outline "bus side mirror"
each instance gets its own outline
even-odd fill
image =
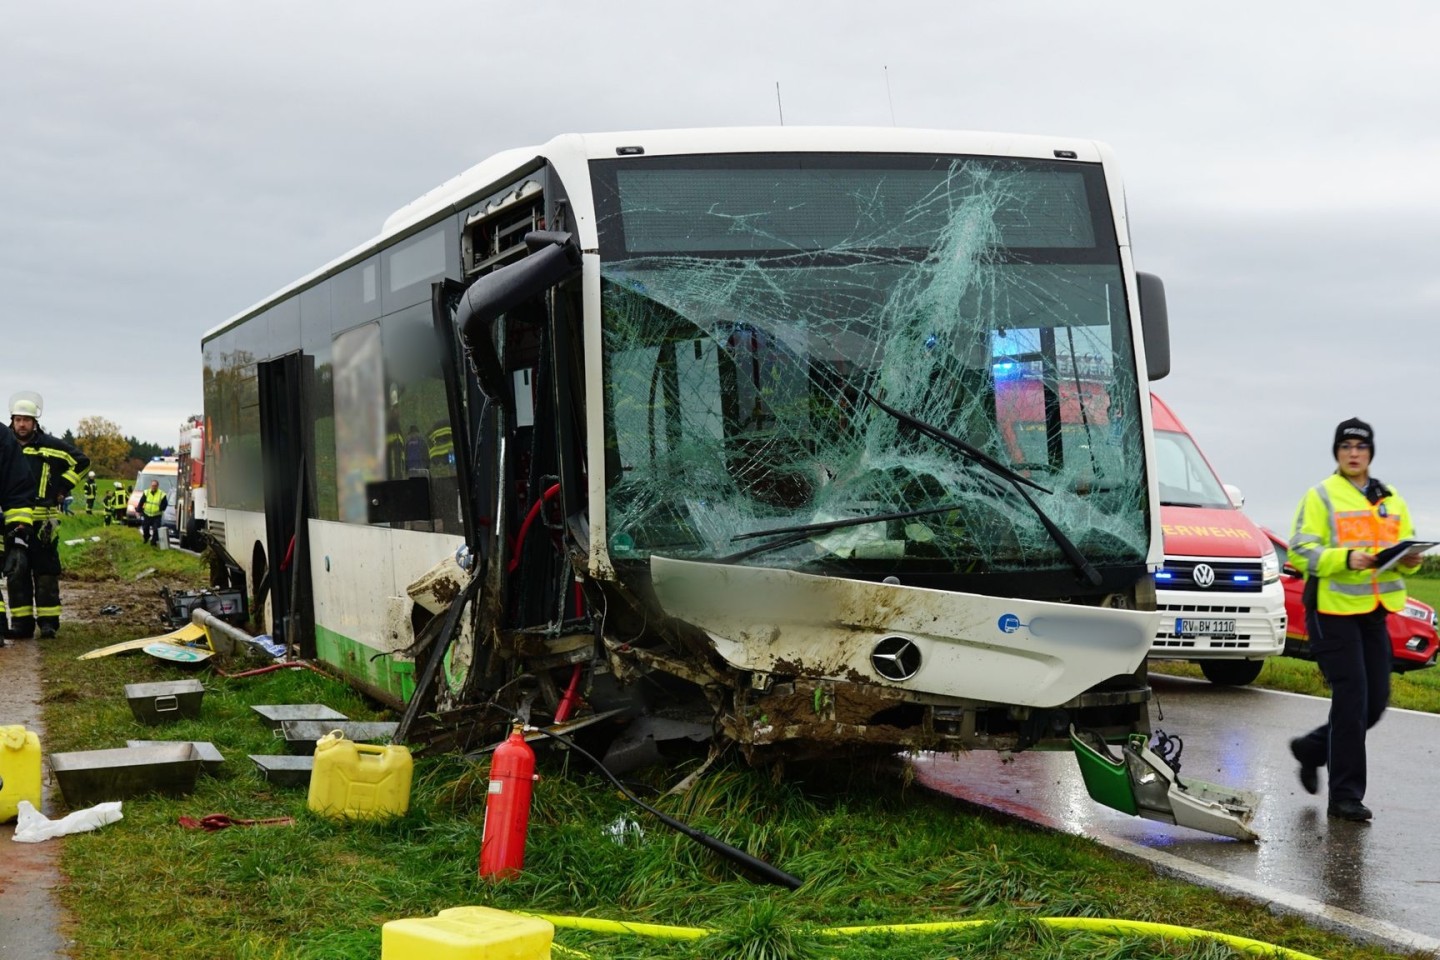
[[[581,253],[571,234],[557,231],[533,231],[526,235],[525,242],[532,252],[519,261],[482,276],[467,288],[458,305],[454,321],[460,331],[482,391],[494,402],[508,405],[509,387],[495,347],[492,329],[493,322],[504,313],[541,294],[579,272],[582,264]]]
[[[1170,341],[1168,329],[1168,316],[1163,281],[1156,275],[1145,273],[1137,273],[1139,299],[1148,379],[1152,381],[1164,378],[1170,371]]]
[[[1235,509],[1239,510],[1243,508],[1245,500],[1243,493],[1239,487],[1225,482],[1222,486]]]

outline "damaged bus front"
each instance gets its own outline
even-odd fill
[[[1169,366],[1161,288],[1133,271],[1119,183],[1105,148],[1092,142],[946,132],[778,129],[569,136],[493,159],[393,216],[373,249],[402,246],[429,229],[448,246],[431,301],[455,467],[448,487],[431,471],[365,487],[371,505],[454,495],[463,524],[465,569],[444,563],[422,578],[415,541],[394,552],[394,583],[419,585],[388,638],[359,638],[377,664],[414,671],[403,691],[406,730],[436,717],[454,727],[486,701],[527,709],[542,722],[623,716],[648,737],[720,735],[756,759],[891,750],[1069,746],[1072,729],[1102,746],[1149,733],[1144,657],[1156,628],[1152,570],[1162,556],[1151,459],[1147,382]],[[1019,376],[1042,386],[1047,434],[1039,455],[1020,458],[1004,442],[1006,384]],[[1061,443],[1060,394],[1083,377],[1091,402],[1105,408],[1079,447]],[[368,520],[431,535],[433,562],[449,550],[432,517],[371,509]],[[404,408],[408,388],[390,382],[379,403]],[[333,398],[337,438],[343,403],[338,349]],[[435,578],[454,580],[434,603]]]

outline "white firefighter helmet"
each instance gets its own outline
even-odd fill
[[[43,413],[43,399],[39,394],[32,391],[20,391],[10,396],[9,409],[11,417],[24,416],[38,420]]]
[[[90,471],[88,475],[91,479],[96,477],[96,472],[94,471]]]
[[[119,481],[115,481],[113,486],[117,489],[123,489],[123,484]]]

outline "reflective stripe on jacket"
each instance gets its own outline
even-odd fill
[[[1321,614],[1353,615],[1366,613],[1381,605],[1391,612],[1400,612],[1406,603],[1406,590],[1400,567],[1377,573],[1372,569],[1354,570],[1347,565],[1351,550],[1373,553],[1413,536],[1413,525],[1407,505],[1393,487],[1374,505],[1346,478],[1337,472],[1305,494],[1296,512],[1287,554],[1291,564],[1305,576],[1316,578],[1316,607]],[[1414,572],[1418,567],[1403,567],[1404,572]]]
[[[37,428],[22,447],[35,484],[33,517],[36,522],[59,517],[61,512],[57,503],[76,486],[82,473],[88,469],[91,460],[73,444],[42,431]]]
[[[8,427],[0,436],[0,509],[3,513],[3,527],[7,533],[17,527],[29,527],[33,520],[34,480],[24,460],[21,446]]]

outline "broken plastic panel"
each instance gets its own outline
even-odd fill
[[[1047,489],[1032,496],[1093,564],[1143,562],[1149,541],[1137,378],[1119,256],[1100,167],[1047,160],[806,155],[613,160],[598,166],[607,406],[609,548],[616,561],[659,555],[770,566],[983,572],[1064,567],[1061,549],[1009,484],[866,400],[866,394],[974,445]],[[793,535],[784,528],[924,510],[935,512]]]
[[[1182,782],[1176,771],[1149,747],[1144,734],[1131,734],[1117,758],[1106,742],[1096,734],[1070,727],[1071,740],[1088,792],[1095,801],[1124,813],[1250,842],[1259,839],[1251,827],[1260,798],[1250,791],[1226,787],[1188,777]]]

